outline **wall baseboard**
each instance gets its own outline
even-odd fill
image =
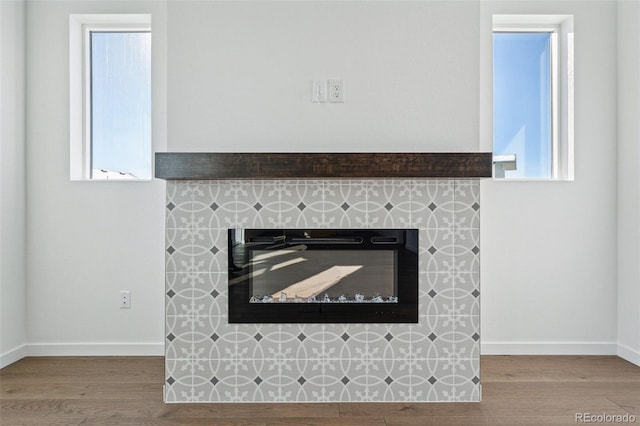
[[[27,356],[164,356],[164,343],[38,343],[21,345],[0,355],[0,368],[3,368]],[[628,361],[640,366],[640,352],[623,345],[610,342],[566,342],[562,343],[554,342],[482,342],[481,349],[481,355],[616,355]]]
[[[4,353],[0,354],[0,369],[5,367],[27,356],[28,348],[26,344],[23,344],[12,349]]]
[[[54,356],[164,356],[164,343],[36,343],[34,344],[25,344],[15,348],[0,355],[0,368],[3,368],[25,357]]]
[[[164,356],[164,343],[126,343],[114,342],[112,343],[36,343],[28,344],[27,356]]]
[[[614,342],[481,342],[481,355],[617,355],[619,346]]]
[[[635,350],[625,345],[619,344],[617,346],[617,355],[622,358],[636,365],[640,366],[640,351]]]

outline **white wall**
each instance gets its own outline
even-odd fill
[[[27,268],[27,330],[30,354],[162,354],[164,294],[164,182],[159,180],[148,182],[70,182],[69,177],[69,68],[68,44],[69,13],[148,13],[152,14],[153,139],[153,150],[166,151],[166,3],[158,1],[141,2],[99,1],[30,1],[27,5],[27,118],[27,201],[28,205]],[[124,310],[118,308],[119,290],[131,290],[132,309]]]
[[[68,178],[68,13],[152,13],[154,37],[154,151],[444,151],[491,150],[491,13],[554,13],[575,15],[576,45],[576,182],[483,182],[482,187],[482,321],[485,353],[614,353],[616,345],[616,235],[626,232],[616,228],[616,2],[584,1],[556,2],[210,2],[122,2],[118,1],[64,2],[33,1],[28,3],[27,138],[28,265],[27,330],[31,353],[162,353],[164,182],[70,182]],[[344,78],[346,104],[311,104],[310,79]],[[129,311],[116,308],[119,289],[132,290],[133,308]],[[627,279],[632,283],[637,272],[632,269]]]
[[[482,331],[483,353],[540,353],[613,354],[616,350],[616,201],[616,2],[607,1],[529,2],[508,1],[504,2],[481,2],[481,150],[490,150],[492,138],[491,95],[491,14],[528,13],[574,14],[575,28],[575,182],[523,182],[485,181],[481,184],[482,226]]]
[[[23,1],[0,1],[0,368],[24,356],[26,351],[25,302],[26,297],[25,258],[25,237],[26,233],[25,212],[25,76],[25,6]]]
[[[176,151],[475,151],[478,147],[478,19],[479,3],[475,1],[375,2],[222,2],[204,1],[186,2],[170,1],[169,5],[168,118],[169,149]],[[311,104],[311,79],[341,78],[345,80],[345,104]]]
[[[640,209],[640,123],[640,3],[635,1],[621,1],[618,6],[618,235],[618,354],[640,365],[640,219],[639,213]]]

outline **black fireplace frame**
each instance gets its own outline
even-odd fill
[[[229,285],[228,312],[229,323],[418,323],[418,229],[228,229],[228,277],[229,281],[251,273],[250,268],[245,261],[249,256],[249,251],[257,248],[261,250],[279,249],[288,244],[298,243],[302,239],[314,242],[306,246],[311,250],[354,250],[354,244],[346,244],[334,243],[340,239],[350,239],[358,242],[357,249],[370,250],[395,250],[397,262],[396,267],[397,303],[321,303],[251,303],[251,284],[250,279],[238,284]],[[236,243],[241,239],[242,243]]]

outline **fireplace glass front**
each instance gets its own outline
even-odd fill
[[[340,229],[229,229],[229,323],[325,323],[418,322],[418,231],[414,229],[370,229],[364,230]]]

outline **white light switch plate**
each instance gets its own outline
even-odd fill
[[[325,80],[312,80],[312,88],[311,101],[314,103],[322,103],[327,102],[327,85]]]

